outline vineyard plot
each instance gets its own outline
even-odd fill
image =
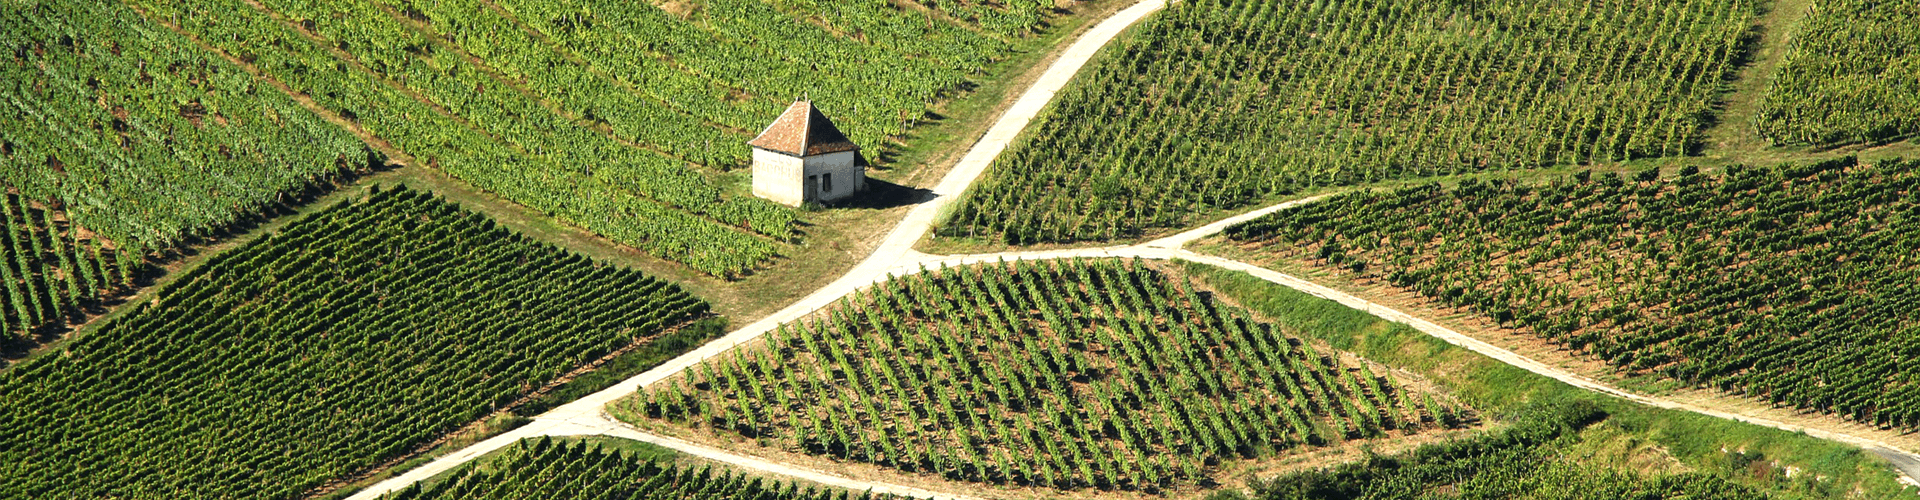
[[[748,275],[802,237],[800,212],[751,196],[728,170],[747,165],[747,140],[795,97],[810,96],[844,117],[846,131],[878,158],[942,102],[971,86],[987,66],[1031,45],[1029,38],[1051,18],[1032,0],[936,9],[958,17],[876,2],[789,3],[740,0],[674,1],[675,13],[646,2],[578,2],[571,0],[338,0],[133,0],[142,11],[251,66],[422,162],[531,209],[713,276]]]
[[[1193,217],[1319,187],[1469,172],[1682,155],[1697,149],[1725,81],[1742,54],[1759,2],[1752,0],[1609,0],[1590,2],[1519,0],[1477,2],[1200,0],[1174,2],[1124,43],[1090,65],[1036,126],[999,158],[939,230],[942,236],[986,238],[1012,244],[1109,240],[1139,236],[1154,229],[1181,227]]]
[[[388,189],[358,203],[344,202],[237,249],[216,255],[161,289],[157,296],[62,348],[0,373],[0,498],[288,498],[326,481],[385,461],[515,401],[577,367],[706,313],[707,304],[671,284],[508,233],[488,219],[418,192]]]
[[[1357,280],[1375,279],[1583,351],[1625,372],[1650,374],[1878,426],[1905,429],[1920,427],[1920,385],[1915,382],[1912,358],[1920,349],[1919,226],[1920,161],[1889,160],[1870,166],[1846,158],[1813,164],[1760,168],[1731,167],[1715,176],[1684,169],[1678,178],[1663,181],[1650,169],[1628,180],[1615,175],[1578,174],[1541,186],[1466,181],[1454,189],[1436,185],[1344,195],[1286,210],[1229,229],[1225,235],[1245,249],[1302,264],[1336,270]]]
[[[18,335],[80,317],[79,309],[126,288],[153,252],[164,252],[254,217],[283,200],[313,188],[331,186],[349,172],[364,170],[372,161],[369,149],[343,129],[327,123],[275,89],[259,84],[241,68],[196,48],[189,40],[153,25],[113,2],[53,2],[29,1],[0,10],[0,86],[0,192],[6,195],[0,251],[6,319],[0,338]]]
[[[555,443],[545,438],[518,442],[494,457],[452,472],[448,478],[430,487],[415,486],[384,496],[384,500],[517,500],[521,499],[568,500],[628,499],[633,500],[721,500],[749,498],[763,500],[892,500],[898,497],[858,493],[832,488],[803,487],[791,482],[777,482],[704,467],[693,469],[643,459],[587,443]]]
[[[1660,474],[1581,463],[1580,431],[1610,416],[1587,402],[1537,405],[1523,409],[1513,424],[1490,434],[1424,446],[1409,452],[1253,481],[1250,485],[1255,500],[1416,500],[1442,498],[1549,498],[1565,500],[1762,500],[1778,497],[1709,472],[1694,471]],[[1448,491],[1446,496],[1433,495],[1436,490]]]
[[[1790,31],[1786,58],[1772,78],[1754,125],[1760,134],[1776,144],[1794,144],[1831,147],[1857,143],[1870,143],[1920,135],[1920,30],[1914,22],[1920,18],[1920,3],[1904,0],[1822,0]]]
[[[616,414],[628,419],[690,426],[753,439],[784,449],[962,480],[1069,488],[1089,487],[1158,490],[1212,481],[1220,461],[1271,456],[1297,447],[1461,425],[1467,417],[1445,399],[1409,389],[1372,364],[1300,341],[1140,262],[1074,261],[993,265],[925,272],[888,281],[813,320],[781,326],[761,345],[703,364],[616,404]]]

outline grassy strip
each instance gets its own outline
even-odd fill
[[[1652,443],[1688,469],[1708,472],[1788,498],[1834,498],[1858,495],[1867,498],[1892,498],[1901,491],[1893,471],[1861,449],[1808,436],[1681,411],[1652,408],[1589,392],[1506,364],[1420,333],[1409,326],[1392,322],[1240,272],[1185,262],[1186,272],[1220,294],[1274,322],[1299,329],[1289,334],[1323,340],[1335,347],[1396,368],[1408,370],[1454,390],[1456,396],[1498,420],[1536,402],[1554,400],[1591,401],[1611,416],[1595,426],[1599,431],[1623,433],[1631,438],[1622,441]],[[1601,450],[1586,449],[1577,460],[1606,461]]]
[[[661,364],[726,333],[728,324],[724,318],[711,318],[695,322],[612,359],[597,369],[583,374],[543,395],[515,408],[513,414],[528,417],[538,415],[559,406],[597,392]]]

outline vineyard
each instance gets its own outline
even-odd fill
[[[1565,451],[1581,441],[1578,431],[1608,417],[1604,412],[1588,405],[1561,404],[1532,406],[1513,425],[1493,434],[1425,446],[1404,454],[1372,457],[1366,460],[1252,482],[1253,500],[1409,500],[1439,498],[1548,498],[1570,500],[1668,499],[1683,500],[1754,500],[1774,497],[1708,473],[1690,472],[1647,478],[1625,471],[1580,464]],[[1436,489],[1450,492],[1442,497],[1431,494]]]
[[[951,16],[916,13],[868,1],[823,6],[736,0],[680,3],[691,12],[678,14],[641,2],[584,5],[570,0],[341,0],[134,0],[140,11],[250,65],[418,159],[488,191],[655,255],[718,276],[740,276],[779,253],[779,244],[798,237],[798,212],[748,195],[722,171],[746,165],[746,140],[794,98],[806,94],[832,108],[844,130],[877,154],[992,61],[1007,57],[1017,41],[1045,23],[1035,2],[1015,1],[965,17],[1009,25],[999,33]]]
[[[1914,20],[1920,17],[1920,3],[1902,0],[1823,0],[1809,10],[1806,17],[1791,30],[1786,58],[1771,81],[1754,126],[1761,135],[1777,144],[1794,144],[1830,147],[1856,143],[1875,143],[1920,135],[1920,29],[1914,29]]]
[[[382,498],[389,500],[508,500],[531,499],[554,500],[714,500],[737,499],[779,500],[886,500],[894,497],[854,493],[849,491],[768,481],[705,467],[691,469],[639,459],[625,453],[584,443],[564,444],[542,439],[515,443],[493,462],[456,471],[442,482],[427,488],[416,486]]]
[[[1005,264],[931,271],[895,279],[831,309],[821,317],[780,327],[761,346],[703,364],[612,407],[620,418],[688,426],[748,438],[779,448],[958,480],[1072,489],[1090,487],[1154,491],[1209,482],[1221,461],[1266,457],[1304,446],[1466,425],[1473,418],[1467,409],[1398,383],[1376,366],[1336,351],[1323,351],[1142,263],[1115,260]]]
[[[1198,0],[1178,2],[1136,29],[1138,33],[1089,66],[1074,85],[1057,96],[1049,115],[999,158],[940,231],[942,236],[987,238],[1017,244],[1128,238],[1156,228],[1182,227],[1191,217],[1318,187],[1479,171],[1683,155],[1698,149],[1720,92],[1742,54],[1759,2],[1751,0],[1662,0],[1427,2],[1382,1],[1314,2]]]
[[[329,208],[248,245],[216,255],[164,287],[157,296],[63,347],[0,373],[0,498],[287,498],[327,481],[383,462],[512,403],[575,368],[705,313],[707,304],[668,283],[536,243],[497,227],[491,221],[426,195],[402,189],[376,192],[369,200]]]
[[[370,160],[367,148],[345,131],[324,122],[272,88],[259,85],[236,66],[195,49],[189,41],[166,30],[122,28],[145,24],[133,12],[106,4],[83,2],[31,2],[0,11],[0,48],[9,56],[0,61],[0,191],[6,198],[0,220],[0,280],[6,281],[0,338],[24,336],[38,328],[82,317],[82,310],[128,285],[154,252],[163,252],[251,217],[291,193],[335,183],[342,173],[364,168]]]
[[[1227,230],[1231,242],[1275,258],[1331,269],[1359,280],[1378,280],[1590,354],[1621,368],[1894,429],[1920,428],[1920,386],[1912,376],[1910,357],[1920,350],[1920,294],[1914,286],[1920,246],[1914,215],[1920,211],[1920,161],[1889,160],[1871,166],[1846,158],[1811,164],[1761,168],[1732,167],[1715,176],[1688,169],[1666,182],[1651,170],[1633,176],[1577,174],[1542,186],[1467,181],[1452,189],[1435,185],[1343,195],[1270,215]]]

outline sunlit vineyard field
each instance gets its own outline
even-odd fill
[[[577,367],[705,314],[708,305],[671,284],[528,240],[482,217],[416,191],[390,190],[301,219],[270,236],[216,256],[162,288],[156,297],[64,346],[0,373],[0,498],[288,498],[325,481],[370,467],[500,409]]]
[[[1547,498],[1567,500],[1671,499],[1702,500],[1759,500],[1777,497],[1731,481],[1714,474],[1691,471],[1647,477],[1639,471],[1581,464],[1582,456],[1568,451],[1581,445],[1581,430],[1609,417],[1605,412],[1584,403],[1531,406],[1510,426],[1489,435],[1423,446],[1412,451],[1251,481],[1252,500],[1412,500],[1442,498]],[[1447,491],[1447,496],[1434,496],[1435,491]]]
[[[629,454],[585,443],[565,444],[542,439],[520,442],[486,462],[454,472],[432,487],[414,487],[382,497],[387,500],[507,500],[530,499],[553,500],[717,500],[740,499],[775,500],[889,500],[897,497],[860,493],[770,480],[704,467],[693,469],[638,458]]]
[[[1051,112],[993,164],[939,233],[1023,244],[1126,238],[1159,228],[1182,227],[1195,216],[1317,187],[1467,172],[1683,155],[1694,151],[1743,50],[1760,3],[1754,0],[1665,0],[1426,2],[1367,0],[1340,2],[1198,0],[1176,2],[1095,63],[1053,102]]]
[[[1229,240],[1255,253],[1332,270],[1355,279],[1376,279],[1580,350],[1621,368],[1894,429],[1920,427],[1920,386],[1913,377],[1911,358],[1920,348],[1919,253],[1920,161],[1889,160],[1870,165],[1847,159],[1767,168],[1734,167],[1713,176],[1686,170],[1677,179],[1661,180],[1650,170],[1632,177],[1580,174],[1540,186],[1468,182],[1451,189],[1436,185],[1344,195],[1280,212],[1227,230]]]
[[[930,108],[971,83],[990,63],[1004,58],[1053,15],[1030,0],[957,8],[971,15],[932,15],[872,2],[811,4],[738,0],[675,2],[673,11],[643,2],[581,2],[574,0],[338,0],[134,0],[141,11],[259,69],[265,79],[280,82],[422,162],[515,202],[711,275],[738,276],[778,254],[778,244],[798,236],[799,212],[747,195],[741,187],[722,183],[721,172],[747,164],[745,142],[795,98],[807,96],[822,104],[871,157],[895,146],[889,140],[925,118]]]
[[[0,192],[6,193],[6,210],[0,216],[0,280],[7,284],[0,292],[1,337],[23,337],[38,329],[85,317],[82,311],[125,289],[147,264],[147,256],[214,234],[308,188],[332,186],[343,174],[367,168],[370,150],[350,134],[299,107],[290,97],[259,83],[235,65],[195,48],[188,39],[146,23],[131,11],[107,2],[38,2],[0,12],[0,91]]]
[[[1920,17],[1920,3],[1904,0],[1822,0],[1809,9],[1806,17],[1790,29],[1786,59],[1772,79],[1755,124],[1760,134],[1776,143],[1829,147],[1855,143],[1871,143],[1920,135],[1920,31],[1914,24]]]
[[[1285,326],[1263,323],[1146,264],[1110,260],[1005,264],[933,271],[895,279],[833,308],[822,317],[781,327],[761,346],[703,364],[622,403],[616,414],[632,420],[667,423],[753,439],[784,449],[962,480],[1071,489],[1089,487],[1158,491],[1209,481],[1219,461],[1270,457],[1304,447],[1465,425],[1471,412],[1406,385],[1375,365],[1289,336]]]

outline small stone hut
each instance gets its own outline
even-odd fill
[[[798,206],[810,202],[829,202],[844,199],[864,189],[866,184],[865,167],[858,159],[859,146],[850,140],[808,100],[802,99],[793,103],[773,123],[748,143],[752,148],[752,191],[754,195],[791,206]]]

